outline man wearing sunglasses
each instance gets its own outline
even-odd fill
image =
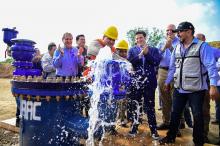
[[[174,143],[178,129],[180,121],[181,114],[183,111],[187,102],[189,102],[190,107],[191,107],[194,119],[193,132],[193,141],[196,146],[203,146],[204,142],[203,137],[204,132],[203,109],[203,104],[205,93],[208,88],[207,81],[207,73],[210,81],[210,99],[216,99],[219,95],[216,85],[217,87],[218,71],[217,73],[216,63],[212,49],[208,44],[199,40],[194,38],[194,34],[195,30],[193,25],[189,22],[183,22],[178,25],[178,28],[174,31],[178,32],[178,35],[180,42],[177,46],[172,53],[169,67],[169,71],[168,76],[166,80],[165,87],[167,87],[174,79],[174,90],[173,97],[174,97],[172,110],[171,115],[171,120],[169,129],[166,136],[159,141],[162,145],[170,143]]]
[[[162,59],[161,59],[158,71],[158,78],[157,80],[158,84],[158,88],[160,95],[160,96],[162,103],[162,112],[163,122],[162,124],[158,126],[158,130],[165,130],[169,128],[170,118],[171,109],[172,103],[171,91],[173,90],[165,91],[164,88],[165,81],[166,79],[168,74],[170,59],[173,48],[176,48],[176,46],[179,42],[178,38],[175,35],[177,34],[173,31],[177,28],[176,27],[174,24],[169,24],[166,29],[166,39],[165,43],[160,44],[160,49],[159,51],[162,56]]]

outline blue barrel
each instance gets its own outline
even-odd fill
[[[20,146],[40,146],[38,145],[46,146],[48,145],[53,146],[60,146],[79,145],[79,138],[87,138],[88,119],[81,116],[80,111],[79,104],[80,98],[86,94],[87,90],[85,83],[42,83],[28,82],[12,81],[12,92],[15,96],[20,102],[20,115],[21,119],[20,124]]]
[[[17,37],[18,31],[14,29],[17,29],[15,28],[12,29],[8,28],[3,28],[2,31],[4,32],[3,37],[3,41],[9,46],[13,45],[14,43],[10,40]]]

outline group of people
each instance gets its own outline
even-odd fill
[[[145,31],[138,31],[135,35],[135,46],[129,47],[128,43],[124,40],[119,41],[115,48],[114,46],[118,36],[118,29],[114,26],[110,26],[105,30],[101,39],[96,39],[87,47],[85,44],[85,35],[78,35],[76,38],[77,47],[73,47],[73,37],[71,33],[65,33],[62,38],[64,46],[62,47],[53,43],[48,44],[48,53],[44,54],[41,60],[41,64],[45,77],[53,77],[58,76],[62,77],[73,76],[86,76],[90,70],[85,66],[89,60],[94,60],[101,49],[107,46],[111,48],[113,59],[120,59],[125,60],[131,63],[133,68],[131,75],[131,83],[127,97],[127,104],[123,104],[120,109],[122,126],[126,126],[125,118],[132,123],[130,128],[129,135],[134,136],[138,133],[138,126],[142,123],[143,117],[142,112],[146,113],[152,138],[158,140],[162,144],[174,143],[177,136],[181,136],[180,129],[180,122],[184,117],[184,111],[191,108],[193,120],[188,126],[193,128],[193,141],[196,146],[200,146],[209,141],[207,137],[210,118],[210,99],[216,100],[217,109],[220,110],[220,97],[218,91],[220,88],[220,78],[218,74],[219,65],[217,60],[220,56],[220,50],[210,46],[205,41],[203,33],[195,35],[195,29],[192,23],[188,22],[182,22],[177,27],[173,24],[169,24],[166,29],[166,40],[157,47],[149,46],[146,41],[147,37]],[[162,109],[163,123],[157,126],[155,108],[155,91],[158,86],[159,94],[162,104]],[[162,138],[159,137],[158,130],[168,130],[166,137]],[[83,103],[86,109],[88,117],[88,103]],[[220,121],[218,114],[217,120]],[[215,112],[220,114],[220,111]]]

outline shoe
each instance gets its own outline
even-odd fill
[[[185,123],[180,123],[179,128],[180,129],[185,129]]]
[[[127,126],[126,122],[122,121],[120,124],[121,127],[128,128],[128,124]]]
[[[195,146],[203,146],[203,144],[195,144]]]
[[[168,130],[169,129],[169,125],[168,125],[164,123],[160,124],[157,128],[157,130]]]
[[[153,133],[151,136],[154,140],[158,140],[160,138],[158,133],[156,132],[157,133]]]
[[[133,125],[131,131],[129,131],[128,135],[132,137],[135,137],[137,134],[138,129],[138,125]]]
[[[167,136],[159,140],[160,145],[170,144],[171,143],[175,143],[175,140],[170,138]]]
[[[204,139],[204,143],[210,143],[210,142],[207,136],[205,136]]]
[[[126,128],[128,128],[128,125],[124,123],[125,124],[121,124],[120,126]]]
[[[114,129],[116,128],[112,128],[109,132],[110,135],[117,135],[119,133]]]
[[[182,135],[179,129],[176,136],[178,137],[182,137]]]
[[[137,131],[129,131],[128,134],[130,137],[135,137],[137,135]]]
[[[220,141],[215,144],[216,145],[220,145]]]
[[[216,119],[213,121],[211,121],[211,124],[216,125],[220,124],[218,123],[220,122]]]
[[[189,123],[188,128],[193,128],[193,125],[190,124]]]

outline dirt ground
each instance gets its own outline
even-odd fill
[[[15,116],[16,104],[15,100],[10,91],[12,90],[10,90],[11,88],[10,79],[8,79],[0,78],[0,120],[3,120],[14,117]]]
[[[117,127],[119,134],[117,137],[113,136],[107,136],[107,137],[103,142],[103,146],[138,146],[153,145],[149,130],[146,122],[143,122],[145,123],[141,125],[139,129],[139,134],[134,138],[129,137],[127,134],[129,130],[129,128],[125,128]],[[15,117],[15,115],[16,105],[15,100],[10,91],[11,86],[10,83],[10,79],[4,79],[0,78],[0,121],[3,120],[10,118]],[[19,135],[17,134],[0,128],[0,146],[9,145],[18,145],[18,143]],[[192,141],[192,129],[188,128],[184,128],[186,129],[181,130],[183,136],[181,138],[177,138],[176,141],[176,146],[193,146]],[[219,130],[217,126],[213,125],[210,124],[210,131],[209,136],[210,140],[214,143],[216,142],[218,138],[217,136],[218,130]],[[156,104],[157,120],[159,124],[162,121],[161,116],[161,111],[157,110],[158,108],[158,100],[156,96]],[[215,115],[214,110],[214,102],[211,102],[211,120],[213,120]],[[164,136],[166,135],[166,131],[159,131],[160,136]]]

